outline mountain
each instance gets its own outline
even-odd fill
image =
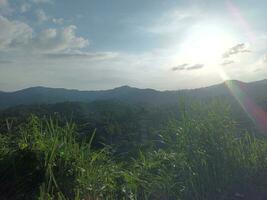
[[[244,92],[248,95],[254,98],[267,98],[267,80],[263,80],[254,82],[247,83],[235,80],[231,80],[223,83],[203,88],[183,90],[171,91],[159,91],[151,89],[142,89],[126,86],[115,88],[110,90],[90,91],[83,91],[60,88],[34,87],[12,92],[0,92],[0,108],[2,109],[14,106],[20,105],[43,104],[48,104],[64,102],[90,102],[98,100],[119,100],[124,102],[133,103],[162,104],[169,104],[178,102],[179,98],[186,96],[196,98],[223,97],[221,96],[230,97],[232,92],[229,88],[237,89]]]

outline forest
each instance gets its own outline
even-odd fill
[[[0,194],[2,199],[87,199],[91,200],[102,199],[179,199],[183,200],[192,199],[263,199],[267,196],[265,191],[267,170],[267,141],[264,134],[265,130],[256,124],[237,101],[223,97],[215,97],[198,100],[189,96],[177,98],[177,103],[161,105],[150,105],[146,103],[131,103],[115,100],[99,100],[91,102],[66,102],[51,104],[20,105],[2,110],[0,114],[1,123],[0,152],[0,169],[1,179]],[[266,104],[262,103],[262,110]]]

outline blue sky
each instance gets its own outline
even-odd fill
[[[167,0],[163,1],[157,0],[75,0],[0,0],[0,90],[9,91],[34,86],[39,86],[75,88],[84,90],[107,89],[124,85],[128,85],[143,88],[153,88],[161,90],[172,89],[194,88],[206,86],[221,82],[226,79],[237,79],[245,81],[251,81],[267,78],[267,31],[266,14],[267,1],[237,0],[216,1],[212,0]]]

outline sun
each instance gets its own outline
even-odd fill
[[[230,32],[217,25],[200,25],[191,29],[187,35],[184,39],[184,41],[180,47],[179,51],[180,55],[183,59],[193,63],[214,64],[220,62],[223,53],[230,47],[231,47],[234,42],[233,36],[230,33]]]

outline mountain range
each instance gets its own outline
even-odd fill
[[[140,89],[128,86],[124,86],[108,90],[90,91],[84,91],[60,88],[37,87],[33,87],[13,92],[0,92],[0,109],[4,109],[10,107],[20,105],[43,104],[49,104],[65,102],[90,102],[100,100],[118,100],[129,103],[146,103],[154,105],[161,104],[169,104],[177,102],[179,98],[186,96],[194,98],[200,98],[200,99],[212,97],[231,97],[232,91],[228,88],[235,88],[236,92],[248,95],[253,98],[267,98],[267,79],[254,82],[243,82],[235,80],[231,80],[215,85],[203,88],[182,90],[166,91],[159,91],[152,89]]]

